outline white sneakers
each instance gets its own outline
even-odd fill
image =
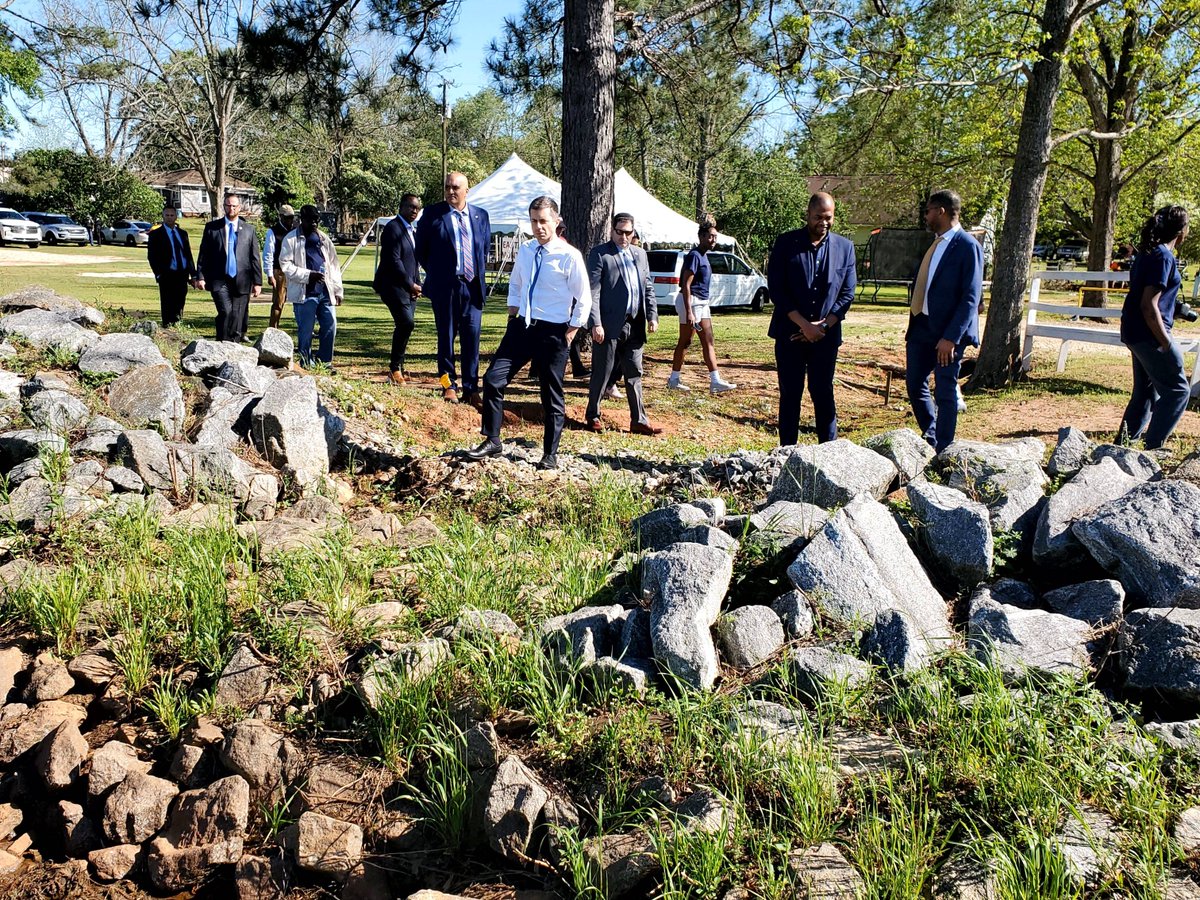
[[[667,384],[667,389],[685,393],[690,392],[691,388],[684,384],[682,382],[678,375],[673,373],[669,378]]]
[[[614,384],[607,389],[603,395],[604,399],[617,400],[623,399],[624,395]]]
[[[738,385],[723,380],[718,373],[713,373],[710,377],[710,393],[714,395],[736,389]]]

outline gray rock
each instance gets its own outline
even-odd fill
[[[6,341],[0,341],[0,359],[7,359],[16,355],[17,351],[15,347],[10,343]]]
[[[1093,669],[1089,644],[1094,638],[1093,628],[1085,622],[1055,613],[1003,605],[982,594],[977,594],[971,599],[968,626],[968,645],[980,661],[995,665],[1008,677],[1023,678],[1027,671],[1037,673],[1086,675]]]
[[[169,451],[160,434],[156,431],[147,429],[123,431],[119,434],[116,444],[116,457],[141,477],[145,484],[153,490],[169,492],[175,488],[176,474]]]
[[[484,814],[484,825],[490,847],[499,854],[523,864],[528,858],[527,853],[537,819],[549,797],[548,792],[533,773],[515,756],[508,756],[500,763],[488,793]]]
[[[1161,467],[1154,455],[1131,448],[1110,444],[1103,444],[1095,447],[1092,452],[1092,461],[1096,463],[1105,458],[1111,459],[1125,472],[1141,481],[1155,481],[1161,473]]]
[[[19,647],[12,646],[0,649],[0,707],[7,703],[9,695],[13,688],[18,675],[24,672],[27,666],[26,657]],[[11,585],[6,576],[0,579],[0,592],[7,590]],[[17,575],[18,582],[22,576]]]
[[[655,657],[660,666],[694,688],[711,689],[718,673],[717,656],[709,630],[715,622],[732,575],[732,558],[725,551],[694,544],[677,544],[661,552],[650,554],[643,561],[642,588],[651,601],[651,636]]]
[[[118,377],[109,387],[108,401],[111,408],[137,427],[156,426],[169,438],[176,437],[181,432],[185,414],[185,409],[182,392],[173,370],[168,364],[135,368]]]
[[[835,845],[825,842],[816,847],[791,851],[787,860],[796,889],[795,900],[857,900],[867,894],[865,882]]]
[[[620,605],[604,606],[587,606],[570,613],[545,620],[538,627],[539,638],[560,657],[571,656],[585,662],[593,661],[599,657],[612,655],[619,637],[624,611]]]
[[[1106,503],[1123,496],[1139,484],[1141,480],[1127,474],[1110,458],[1102,458],[1097,464],[1084,466],[1076,475],[1047,500],[1039,517],[1033,545],[1033,558],[1037,564],[1046,566],[1071,567],[1088,561],[1087,551],[1070,530],[1076,520],[1093,512]]]
[[[1134,606],[1200,608],[1200,488],[1185,482],[1162,481],[1142,484],[1076,521],[1072,527],[1073,533],[1105,569],[1116,574]]]
[[[219,758],[227,769],[243,777],[249,785],[255,802],[267,802],[283,797],[285,776],[289,766],[294,764],[296,752],[290,741],[263,721],[255,719],[245,719],[229,727],[219,751]]]
[[[176,477],[181,486],[195,488],[205,493],[231,497],[241,501],[249,496],[251,484],[258,471],[228,448],[216,446],[200,446],[182,443],[171,443],[167,448],[175,457],[174,469]]]
[[[1063,858],[1067,872],[1073,883],[1079,888],[1098,885],[1106,873],[1114,870],[1120,865],[1122,839],[1116,824],[1105,812],[1089,807],[1082,807],[1076,815],[1069,814],[1061,832],[1051,840]]]
[[[1083,431],[1072,426],[1059,428],[1057,445],[1052,453],[1047,465],[1048,474],[1052,477],[1065,476],[1069,477],[1074,475],[1089,462],[1096,445],[1087,436]]]
[[[1145,729],[1148,733],[1153,735],[1173,751],[1183,753],[1200,756],[1200,718],[1188,721],[1146,723]]]
[[[201,419],[200,427],[194,442],[201,446],[218,446],[233,448],[249,436],[253,409],[259,401],[259,397],[242,391],[234,391],[222,386],[212,387],[209,393],[209,404]]]
[[[990,474],[1023,467],[1030,463],[1040,466],[1045,455],[1046,445],[1038,438],[1029,437],[998,444],[966,440],[955,440],[936,457],[935,468],[942,472],[955,471],[960,472],[966,480],[973,481]]]
[[[71,447],[71,452],[76,455],[94,455],[109,458],[115,451],[118,434],[124,429],[121,424],[110,418],[103,416],[95,416],[87,424],[85,437]]]
[[[89,753],[88,745],[81,735],[77,724],[70,720],[63,722],[42,741],[35,759],[35,766],[47,789],[51,791],[65,790],[73,785],[80,777],[80,768]]]
[[[997,445],[970,441],[955,441],[938,455],[933,466],[946,477],[948,485],[984,502],[990,513],[993,530],[1027,530],[1035,525],[1039,506],[1044,496],[1044,486],[1049,482],[1040,466],[1046,446],[1037,438],[1025,438]]]
[[[1186,481],[1200,488],[1200,450],[1196,450],[1183,459],[1172,474],[1171,478],[1175,480]]]
[[[738,541],[727,533],[715,527],[708,525],[692,527],[684,531],[680,537],[681,542],[698,544],[717,548],[733,554],[737,551]]]
[[[1200,807],[1193,806],[1181,812],[1174,830],[1174,836],[1176,841],[1185,854],[1194,854],[1200,850]]]
[[[993,543],[989,511],[983,504],[971,500],[960,492],[951,488],[921,480],[909,483],[907,492],[914,514],[921,525],[920,544],[931,563],[931,568],[960,589],[971,588],[991,576],[993,565]]]
[[[160,891],[178,892],[196,884],[208,877],[212,866],[236,863],[242,856],[244,839],[249,817],[250,790],[246,780],[235,775],[217,781],[202,790],[189,791],[180,795],[172,813],[168,828],[150,843],[146,864],[151,883]]]
[[[1024,582],[1009,578],[1001,578],[987,585],[980,586],[971,599],[987,598],[1001,604],[1032,610],[1041,608],[1037,596],[1029,585]]]
[[[996,862],[980,862],[968,852],[959,852],[952,856],[942,867],[938,874],[933,896],[939,900],[998,900],[1001,896]]]
[[[31,479],[44,479],[45,469],[45,461],[40,457],[33,457],[14,466],[8,472],[6,478],[9,491],[27,481]]]
[[[347,876],[361,860],[363,847],[363,832],[360,826],[317,813],[309,811],[302,814],[296,826],[295,851],[297,864],[300,868],[326,875],[342,877]]]
[[[205,377],[207,382],[235,393],[249,393],[261,396],[278,378],[275,372],[267,367],[242,361],[227,361],[214,372],[209,372]]]
[[[718,528],[722,526],[726,517],[727,511],[725,500],[719,496],[689,500],[689,504],[704,511],[708,517],[711,525]]]
[[[772,609],[779,617],[783,625],[788,640],[795,640],[803,638],[812,632],[814,624],[814,617],[812,608],[803,592],[797,589],[793,589],[777,598],[772,605]]]
[[[125,844],[138,844],[147,840],[165,824],[170,802],[180,793],[174,782],[133,771],[113,789],[105,803],[102,825],[106,839],[112,843]]]
[[[102,336],[93,344],[82,352],[77,366],[81,372],[99,375],[119,375],[139,366],[165,365],[167,361],[151,338],[140,334],[128,333],[111,333]]]
[[[4,370],[0,370],[0,399],[9,400],[16,400],[20,398],[21,394],[21,386],[26,379],[22,375]]]
[[[90,417],[90,412],[83,402],[66,392],[54,390],[47,390],[36,393],[26,401],[25,407],[26,415],[35,427],[48,430],[56,434],[65,434],[83,425]]]
[[[111,486],[104,476],[105,466],[97,460],[84,460],[70,466],[66,473],[65,486],[76,489],[81,493],[107,494],[111,493]]]
[[[32,704],[52,700],[57,700],[64,696],[74,688],[74,680],[65,664],[52,653],[45,652],[36,656],[28,683],[21,697],[27,703]]]
[[[500,745],[494,725],[488,721],[482,721],[474,724],[464,732],[467,766],[470,771],[476,771],[495,768],[500,762]]]
[[[234,652],[218,678],[214,698],[218,707],[229,706],[244,710],[253,708],[268,696],[274,684],[274,669],[260,658],[247,643],[243,643]]]
[[[263,366],[288,369],[293,361],[294,351],[294,342],[288,333],[277,328],[267,328],[260,336],[254,346],[258,353],[258,365]]]
[[[785,638],[780,618],[769,606],[743,606],[718,618],[716,627],[719,647],[722,658],[735,668],[744,669],[755,667],[771,657],[783,646]]]
[[[768,502],[787,500],[812,503],[826,509],[845,505],[862,493],[879,500],[885,496],[899,473],[896,466],[880,454],[845,439],[840,439],[832,442],[796,447],[789,455],[780,474],[768,494]]]
[[[488,639],[512,646],[522,638],[523,631],[507,614],[494,610],[482,610],[470,608],[462,608],[454,623],[448,628],[443,636],[451,641]]]
[[[661,550],[683,539],[683,535],[692,527],[711,525],[710,517],[706,511],[690,504],[676,504],[651,511],[635,519],[631,524],[631,531],[634,542],[640,549],[655,551]]]
[[[10,766],[16,759],[42,742],[44,738],[65,721],[73,721],[77,727],[84,721],[87,712],[81,706],[59,700],[50,700],[22,710],[17,704],[10,704],[0,722],[0,765]]]
[[[1127,689],[1155,693],[1192,703],[1200,700],[1200,609],[1138,609],[1127,614],[1122,625],[1122,635]]]
[[[67,320],[90,325],[101,325],[106,320],[100,311],[85,305],[75,298],[64,295],[42,285],[32,285],[6,295],[0,298],[0,310],[11,311],[34,309],[50,311]]]
[[[653,660],[646,658],[625,657],[619,660],[612,657],[602,657],[583,666],[581,674],[591,678],[598,690],[604,693],[616,691],[623,691],[640,697],[644,695],[657,674]]]
[[[883,505],[867,497],[860,497],[834,514],[822,531],[808,544],[788,570],[789,579],[813,604],[842,622],[873,622],[880,612],[890,609],[900,610],[911,620],[933,652],[944,649],[952,638],[946,605],[929,580],[891,514]]]
[[[935,454],[933,449],[914,429],[900,428],[869,437],[862,445],[885,457],[895,465],[900,475],[902,483],[911,481],[921,475]]]
[[[1125,593],[1120,583],[1114,580],[1094,580],[1057,589],[1044,594],[1043,600],[1052,610],[1072,618],[1081,620],[1095,626],[1108,625],[1121,620]]]
[[[378,707],[382,698],[393,691],[397,681],[422,681],[434,674],[438,667],[451,658],[450,644],[442,638],[430,638],[420,641],[404,644],[388,656],[377,660],[365,667],[359,683],[359,691],[368,705],[374,709]]]
[[[121,844],[94,850],[88,854],[88,861],[99,879],[105,881],[118,881],[127,878],[143,858],[142,847],[138,844]]]
[[[242,500],[242,512],[249,519],[253,521],[265,521],[273,518],[276,511],[281,489],[279,480],[276,476],[266,473],[257,472],[250,477],[246,495]]]
[[[873,624],[864,634],[859,648],[864,656],[896,672],[911,672],[922,668],[928,664],[931,655],[929,645],[923,639],[912,621],[903,613],[897,610],[884,610],[877,615]]]
[[[780,500],[766,506],[749,517],[749,530],[754,543],[765,542],[785,547],[789,551],[799,552],[808,541],[826,525],[830,514],[820,507],[810,503]]]
[[[62,830],[63,846],[68,856],[75,858],[86,857],[88,853],[100,844],[100,834],[94,824],[86,815],[83,807],[75,803],[63,800],[58,803],[57,811]]]
[[[145,492],[145,482],[136,472],[123,466],[109,466],[103,471],[104,478],[108,480],[117,491],[139,494]]]
[[[168,772],[168,776],[182,787],[187,788],[196,788],[209,779],[204,777],[212,766],[204,765],[208,761],[208,755],[204,748],[189,744],[181,744],[172,758]]]
[[[252,436],[254,444],[267,460],[304,491],[315,485],[330,471],[330,456],[325,430],[325,422],[318,410],[318,397],[315,380],[310,376],[282,378],[268,387],[252,414]]]
[[[106,644],[97,645],[72,659],[68,666],[68,671],[77,681],[96,689],[102,690],[120,673],[120,669],[107,651]]]
[[[39,391],[48,390],[58,390],[72,394],[79,393],[79,386],[72,376],[60,370],[51,370],[49,371],[39,371],[21,385],[21,395],[25,398],[31,397]]]
[[[60,436],[47,429],[19,429],[0,433],[0,471],[7,471],[23,461],[37,456],[44,450],[50,453],[60,453],[68,449],[65,440]]]
[[[79,353],[99,340],[99,336],[94,332],[53,312],[39,309],[28,309],[0,318],[0,336],[9,337],[16,336],[38,349],[46,348],[73,353]]]
[[[92,798],[101,797],[110,789],[124,781],[131,773],[148,774],[152,766],[152,762],[139,760],[135,747],[115,740],[103,745],[93,753],[88,774],[88,795]]]
[[[797,647],[791,649],[786,656],[789,685],[799,696],[815,699],[820,698],[835,684],[845,688],[854,689],[868,684],[872,674],[871,666],[855,657],[824,647]]]
[[[218,369],[227,361],[241,361],[255,366],[258,361],[258,351],[252,347],[232,342],[220,342],[201,339],[186,345],[181,354],[181,367],[184,373],[190,375],[202,375]]]
[[[622,628],[618,650],[615,656],[622,659],[652,659],[654,654],[650,626],[651,618],[649,610],[638,607],[628,611]]]

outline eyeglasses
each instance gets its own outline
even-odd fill
[[[630,236],[635,233],[633,229],[624,230],[620,229],[613,229],[617,234],[625,236]]]

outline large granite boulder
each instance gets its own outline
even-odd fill
[[[1095,445],[1082,430],[1071,426],[1059,428],[1057,445],[1052,453],[1047,465],[1048,474],[1052,477],[1073,476],[1084,466],[1088,464]]]
[[[1087,675],[1092,669],[1090,643],[1094,637],[1094,629],[1088,623],[1059,614],[1036,609],[1028,609],[1000,604],[982,592],[971,599],[968,626],[968,644],[977,658],[984,662],[996,665],[1007,677],[1020,678],[1029,673]]]
[[[35,429],[20,429],[0,433],[0,471],[6,472],[20,463],[38,456],[44,450],[51,453],[62,453],[66,448],[66,442],[61,436],[48,429],[39,428]]]
[[[1046,446],[1037,438],[1025,438],[1015,441],[997,444],[962,440],[953,442],[937,456],[932,466],[942,475],[948,485],[984,502],[989,510],[993,531],[1012,530],[1024,531],[1034,526],[1048,480],[1040,465]]]
[[[169,364],[132,368],[110,384],[108,401],[111,408],[137,427],[159,427],[168,438],[176,438],[181,432],[185,415],[185,409],[182,391],[174,372]]]
[[[981,503],[971,500],[961,492],[945,486],[922,480],[908,483],[907,492],[914,515],[920,524],[919,543],[933,572],[959,589],[971,588],[991,576],[993,565],[993,542],[988,509]]]
[[[642,587],[651,600],[651,637],[655,656],[661,667],[692,687],[710,690],[718,673],[717,657],[710,630],[716,620],[732,576],[732,557],[722,549],[696,544],[676,544],[661,552],[650,554],[643,561]]]
[[[91,415],[87,406],[79,399],[66,392],[57,390],[39,391],[25,402],[25,413],[35,427],[47,429],[57,434],[67,434],[87,422]]]
[[[824,529],[811,540],[788,570],[789,580],[814,604],[835,618],[847,622],[873,622],[878,614],[887,610],[897,610],[904,613],[934,651],[944,649],[952,638],[946,604],[931,583],[890,512],[883,505],[868,497],[861,496],[834,514]]]
[[[790,551],[797,552],[817,533],[824,527],[829,518],[829,512],[814,504],[794,501],[778,500],[765,506],[748,517],[748,525],[750,543],[768,546],[780,546]]]
[[[933,449],[914,429],[900,428],[869,437],[863,442],[864,446],[885,457],[895,465],[900,474],[902,482],[908,482],[920,476],[935,454]]]
[[[1168,480],[1142,484],[1073,523],[1073,533],[1104,568],[1115,574],[1124,587],[1133,606],[1200,608],[1200,488],[1185,482]]]
[[[1122,629],[1123,656],[1127,674],[1126,687],[1132,689],[1161,695],[1190,704],[1200,703],[1200,609],[1138,609],[1126,615]]]
[[[1106,458],[1111,459],[1126,473],[1143,481],[1157,480],[1161,473],[1160,465],[1155,455],[1129,447],[1112,444],[1102,444],[1095,447],[1092,452],[1092,461],[1097,462]]]
[[[1102,458],[1097,464],[1084,466],[1074,477],[1048,498],[1039,517],[1032,550],[1034,560],[1038,565],[1064,567],[1077,565],[1088,560],[1087,552],[1071,530],[1076,520],[1093,512],[1105,503],[1125,495],[1143,480],[1127,474],[1111,458]]]
[[[226,361],[241,361],[253,366],[258,363],[258,351],[252,347],[238,343],[225,341],[221,342],[203,339],[191,342],[181,352],[181,367],[184,373],[190,375],[202,375],[219,369]]]
[[[276,372],[267,367],[238,360],[227,361],[215,370],[206,374],[205,381],[215,387],[222,387],[230,391],[262,395],[277,379]]]
[[[875,452],[845,439],[830,442],[797,447],[790,453],[768,496],[769,503],[781,500],[811,503],[827,509],[845,505],[862,493],[879,500],[885,496],[898,475],[897,467],[888,459]]]
[[[1125,592],[1118,580],[1100,579],[1067,586],[1045,593],[1043,600],[1051,610],[1098,627],[1118,622],[1122,617]]]
[[[84,304],[75,298],[64,295],[42,285],[30,285],[0,298],[0,311],[13,312],[34,309],[49,311],[64,319],[83,325],[98,326],[104,324],[105,316],[98,310]]]
[[[99,340],[99,336],[94,332],[54,312],[40,309],[28,309],[0,318],[0,337],[18,337],[34,347],[72,353],[79,353]]]
[[[291,366],[294,354],[294,345],[291,335],[284,331],[277,328],[267,328],[259,337],[254,346],[258,353],[258,365],[263,366],[287,369]]]
[[[268,387],[252,413],[251,433],[254,444],[267,460],[304,491],[319,481],[330,469],[330,453],[326,435],[326,425],[319,408],[319,399],[315,381],[311,376],[282,378]]]
[[[710,525],[712,520],[708,512],[699,507],[684,503],[678,503],[650,511],[634,519],[631,525],[631,533],[636,546],[644,550],[658,551],[683,540],[691,528]]]
[[[97,375],[120,375],[136,367],[168,364],[160,350],[150,337],[136,333],[117,332],[101,336],[99,340],[84,350],[79,359],[78,367],[81,372]]]
[[[202,416],[200,427],[195,437],[195,444],[200,445],[233,448],[250,433],[252,411],[259,401],[259,396],[218,386],[210,389],[208,406]]]
[[[117,438],[115,451],[117,460],[136,473],[149,488],[158,491],[170,491],[176,486],[177,474],[173,465],[170,451],[158,432],[149,429],[122,431]]]

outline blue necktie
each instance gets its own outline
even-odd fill
[[[525,320],[527,327],[531,324],[533,295],[540,273],[543,257],[545,250],[544,246],[539,245],[536,251],[533,270],[533,276],[530,285],[527,297]]]
[[[182,269],[182,260],[178,241],[178,237],[174,228],[168,226],[168,234],[172,249],[172,271],[177,271]]]
[[[227,277],[231,278],[236,278],[237,272],[236,255],[237,233],[235,227],[235,223],[230,222],[228,226],[227,248],[226,273]]]

